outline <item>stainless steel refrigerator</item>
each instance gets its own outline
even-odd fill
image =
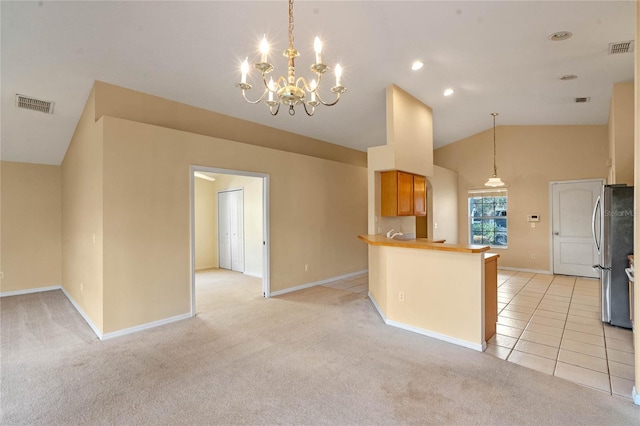
[[[594,265],[594,269],[598,269],[600,273],[602,304],[602,321],[619,327],[631,328],[628,283],[628,279],[624,269],[628,266],[628,255],[633,254],[633,242],[634,188],[626,185],[604,185],[595,205],[593,213],[593,236],[595,245],[600,257],[599,264]]]

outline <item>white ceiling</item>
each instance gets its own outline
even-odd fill
[[[361,150],[386,143],[385,116],[385,87],[395,83],[434,109],[434,144],[439,147],[492,127],[491,112],[500,112],[496,125],[607,124],[612,84],[633,80],[633,54],[607,55],[608,43],[635,39],[635,1],[296,1],[295,6],[295,46],[300,52],[297,75],[306,75],[313,58],[312,40],[316,34],[324,40],[323,60],[332,67],[337,61],[344,67],[343,84],[349,89],[337,106],[318,108],[314,117],[307,117],[301,109],[293,118],[284,109],[273,118],[264,106],[246,104],[234,84],[240,79],[239,66],[244,57],[257,61],[259,40],[266,33],[274,50],[270,57],[279,76],[286,70],[285,58],[279,54],[287,45],[287,0],[272,1],[70,2],[1,2],[1,154],[3,160],[60,165],[94,80],[99,80]],[[56,102],[54,115],[15,109],[16,93]],[[552,32],[571,31],[574,37],[560,43],[547,39]],[[426,64],[420,71],[412,72],[409,65],[418,58]],[[574,104],[574,97],[591,97],[589,104]],[[578,80],[560,81],[559,76],[576,73]],[[445,98],[441,92],[451,86],[457,93]]]

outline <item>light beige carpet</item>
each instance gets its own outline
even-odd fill
[[[84,425],[105,424],[329,424],[333,425],[412,424],[640,424],[640,408],[625,400],[474,351],[384,325],[365,296],[321,286],[270,299],[260,297],[260,281],[229,273],[227,277],[199,275],[197,317],[148,331],[100,342],[60,291],[1,298],[0,373],[0,424]]]

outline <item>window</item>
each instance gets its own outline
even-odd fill
[[[507,248],[507,190],[478,190],[476,191],[469,191],[469,200],[470,244],[489,245],[492,247]]]

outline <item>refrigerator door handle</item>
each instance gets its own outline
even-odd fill
[[[613,269],[610,267],[604,267],[598,264],[599,265],[592,265],[592,269],[597,270],[610,271]]]
[[[599,210],[601,200],[601,196],[598,196],[595,204],[592,216],[592,234],[594,242],[595,245],[598,252],[599,254],[600,252],[600,243],[597,238],[596,233],[596,215]]]

